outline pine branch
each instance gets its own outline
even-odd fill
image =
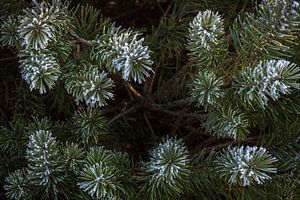
[[[126,110],[113,117],[110,121],[109,119],[109,123],[111,124],[118,120],[120,118],[127,115],[128,114],[135,112],[141,108],[142,106],[143,108],[143,105],[139,103],[135,104],[133,106]]]
[[[151,94],[152,92],[154,81],[155,81],[156,73],[154,73],[154,74],[147,78],[146,83],[145,81],[144,93],[147,94]],[[171,9],[172,5],[172,3],[171,2],[165,11],[163,15],[160,19],[160,22],[154,33],[154,38],[156,34],[158,34],[159,31],[163,23],[163,21],[167,16]],[[161,63],[160,62],[156,64],[155,63],[154,71],[157,72],[160,67]]]
[[[0,62],[11,61],[17,60],[20,58],[16,57],[9,57],[5,58],[1,58],[0,61]]]
[[[0,44],[16,52],[18,56],[14,57],[13,52],[5,53],[11,57],[1,58],[0,62],[9,65],[1,70],[0,92],[3,97],[1,103],[8,106],[0,109],[0,113],[8,114],[0,124],[9,124],[0,126],[0,169],[6,197],[12,199],[137,199],[161,200],[180,199],[253,199],[295,197],[298,188],[299,140],[298,136],[300,107],[299,94],[300,69],[294,58],[297,54],[300,13],[300,0],[266,0],[250,3],[245,0],[208,0],[194,1],[174,0],[166,2],[131,1],[96,2],[97,7],[83,6],[61,0],[32,1],[32,6],[19,10],[24,5],[18,1],[18,9],[10,15],[1,17]],[[145,18],[129,20],[125,17],[142,11]],[[4,0],[3,10],[13,6],[18,0]],[[118,19],[117,23],[103,16],[99,8],[100,4],[111,19]],[[23,80],[29,87],[32,96],[24,95]],[[18,59],[22,79],[16,78],[16,63]],[[39,102],[28,100],[30,98],[41,98]],[[153,145],[152,149],[147,157],[148,148]],[[12,115],[12,122],[5,121]],[[134,24],[136,29],[126,28]],[[158,20],[156,12],[161,13]]]
[[[171,115],[177,116],[181,116],[182,115],[188,117],[196,117],[196,115],[188,113],[177,112],[168,109],[174,108],[188,104],[191,102],[191,98],[188,98],[180,100],[172,102],[171,102],[164,104],[158,104],[150,103],[148,100],[144,99],[141,101],[136,103],[131,107],[115,116],[110,120],[109,119],[109,123],[113,123],[114,122],[120,118],[127,115],[128,114],[136,112],[141,108],[147,109],[153,111],[157,111]]]
[[[192,101],[191,97],[187,97],[187,98],[182,99],[167,103],[163,104],[157,104],[157,108],[158,107],[169,109],[179,107],[190,105],[192,102]]]
[[[75,38],[76,42],[77,43],[87,46],[93,46],[93,43],[92,42],[85,39],[79,36],[74,32],[71,32],[71,35]]]
[[[171,77],[160,87],[160,90],[166,90],[173,89],[171,88],[175,85],[173,84],[177,84],[181,77],[182,77],[192,70],[192,65],[189,63],[184,66]],[[159,90],[158,90],[151,95],[151,96],[153,100],[158,100],[160,96]]]
[[[131,84],[127,81],[123,81],[123,84],[130,90],[132,94],[138,98],[138,99],[143,101],[146,99],[131,85],[133,84]]]
[[[239,147],[230,147],[222,152],[222,154],[216,159],[217,169],[221,176],[226,178],[230,184],[239,184],[243,186],[249,186],[255,182],[258,184],[263,184],[267,180],[272,178],[268,174],[276,173],[277,169],[274,164],[278,160],[267,152],[265,148],[261,147],[259,148],[255,146],[253,147],[246,146],[246,147],[243,146]]]
[[[156,111],[168,114],[169,115],[179,116],[192,117],[197,118],[197,115],[196,115],[192,113],[185,113],[184,111],[184,113],[180,111],[173,111],[166,108],[163,108],[165,107],[158,104],[154,104],[146,102],[143,104],[145,105],[145,109],[150,109],[148,110]]]
[[[194,155],[195,155],[201,152],[202,154],[204,149],[204,153],[208,153],[212,151],[212,150],[217,151],[222,149],[228,146],[238,144],[245,144],[255,142],[257,138],[256,136],[252,136],[254,137],[250,137],[243,140],[232,140],[225,143],[214,145],[215,146],[206,147],[202,148],[204,147],[201,145],[200,145],[191,151],[191,154]]]

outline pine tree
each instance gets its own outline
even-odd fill
[[[0,15],[1,74],[0,85],[0,165],[1,199],[29,200],[34,199],[172,200],[183,199],[300,199],[300,194],[300,59],[300,0],[181,0],[159,1],[154,0],[126,1],[115,0],[105,1],[25,0],[3,0]]]

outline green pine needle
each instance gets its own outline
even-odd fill
[[[217,160],[216,160],[218,172],[227,179],[229,183],[236,183],[240,184],[244,186],[248,186],[255,183],[262,184],[266,180],[272,178],[267,174],[276,173],[276,168],[273,164],[278,160],[268,153],[265,148],[260,147],[260,148],[256,147],[243,146],[239,147],[229,148],[223,152]]]

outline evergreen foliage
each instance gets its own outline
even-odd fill
[[[12,199],[22,199],[28,195],[26,188],[26,184],[27,186],[28,182],[25,177],[26,175],[24,171],[20,170],[16,170],[7,177],[6,180],[7,186],[6,184],[5,188],[8,192],[7,191],[7,196]]]
[[[167,138],[155,148],[151,151],[150,156],[150,161],[147,163],[145,163],[145,171],[149,173],[149,177],[148,184],[144,187],[148,188],[146,190],[150,195],[150,199],[159,199],[166,198],[164,199],[174,198],[180,194],[187,183],[188,177],[190,173],[189,167],[189,163],[188,152],[186,148],[181,140]]]
[[[26,157],[28,161],[28,180],[31,184],[45,187],[45,193],[53,192],[55,196],[57,192],[57,184],[64,178],[60,174],[62,171],[58,158],[58,147],[55,139],[50,131],[39,130],[30,135],[29,141],[26,152]]]
[[[98,70],[96,66],[87,66],[83,65],[82,69],[78,72],[72,72],[68,74],[66,86],[67,91],[74,96],[77,102],[84,101],[88,105],[92,107],[99,107],[103,106],[107,104],[106,100],[113,98],[113,94],[111,90],[113,89],[114,85],[113,80],[109,78],[106,72]]]
[[[148,73],[152,71],[151,66],[153,62],[150,57],[150,52],[147,46],[143,46],[144,38],[138,39],[140,34],[129,29],[128,30],[124,30],[119,27],[115,27],[112,25],[111,27],[107,28],[107,30],[103,32],[103,35],[97,37],[96,42],[97,46],[96,47],[95,57],[100,57],[96,54],[104,54],[100,56],[105,62],[109,64],[110,69],[115,72],[120,72],[124,80],[133,80],[136,82],[140,83],[144,82],[146,77],[147,77],[151,74]]]
[[[38,50],[47,48],[50,42],[56,42],[59,36],[65,32],[67,28],[70,28],[70,21],[68,16],[67,5],[62,4],[61,0],[52,1],[52,5],[46,2],[39,3],[35,0],[33,2],[34,6],[31,10],[30,8],[24,10],[24,14],[21,18],[19,27],[18,28],[18,33],[22,43],[25,49],[33,49]]]
[[[217,66],[216,60],[220,59],[220,56],[224,56],[224,53],[226,49],[224,41],[225,32],[224,31],[223,21],[220,15],[209,10],[202,12],[200,11],[194,19],[190,24],[188,42],[188,48],[190,52],[192,58],[193,58],[200,64],[205,67],[212,67]]]
[[[236,139],[242,139],[246,137],[246,136],[249,132],[248,127],[249,129],[249,122],[245,115],[242,111],[237,108],[233,108],[229,107],[225,108],[220,111],[216,111],[209,113],[206,124],[207,130],[212,133],[222,137],[230,137]]]
[[[203,73],[201,71],[197,77],[195,77],[193,86],[192,95],[193,99],[200,105],[204,106],[206,109],[210,106],[208,105],[216,106],[216,103],[217,105],[219,99],[223,97],[224,93],[221,89],[222,84],[223,86],[223,81],[214,74],[211,72],[207,71]]]
[[[293,89],[298,89],[300,85],[296,82],[299,78],[299,68],[295,64],[291,64],[287,61],[283,60],[269,60],[267,61],[258,63],[257,67],[251,68],[246,68],[240,72],[240,76],[235,87],[238,89],[238,92],[241,96],[242,100],[246,103],[251,105],[256,104],[263,108],[268,104],[269,99],[275,101],[279,99],[281,95],[287,94],[291,93]]]
[[[76,134],[78,138],[79,141],[86,143],[97,143],[98,138],[102,135],[108,133],[108,126],[107,128],[108,121],[103,117],[101,112],[97,109],[89,108],[88,107],[86,111],[82,109],[76,112],[73,117],[71,126],[75,132],[74,135]]]
[[[56,0],[4,0],[0,10],[0,78],[0,198],[22,200],[47,199],[107,199],[130,200],[225,199],[251,200],[256,199],[300,199],[300,186],[300,128],[300,63],[298,58],[300,54],[300,0],[177,0],[167,1],[145,0],[74,1]]]
[[[235,183],[237,182],[245,186],[252,184],[254,181],[261,185],[264,181],[264,179],[270,179],[270,176],[267,175],[266,172],[271,173],[276,173],[276,169],[273,163],[277,160],[265,151],[267,150],[261,147],[259,149],[256,147],[242,146],[240,147],[235,147],[224,152],[217,161],[218,165],[219,172],[222,173],[222,176],[227,176],[230,183]]]
[[[19,24],[18,19],[17,17],[13,16],[8,16],[8,19],[5,21],[3,23],[1,27],[1,36],[2,34],[1,41],[0,39],[2,45],[7,46],[15,46],[19,45],[17,43],[19,39],[17,32],[18,24]]]
[[[61,72],[58,64],[56,60],[52,55],[48,53],[49,54],[39,52],[31,53],[24,52],[22,55],[23,60],[20,61],[22,72],[21,70],[22,76],[22,78],[28,83],[30,90],[36,89],[39,90],[40,94],[44,94],[48,90],[53,88]]]

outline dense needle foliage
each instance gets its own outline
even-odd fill
[[[300,0],[97,0],[2,0],[0,11],[0,198],[20,200],[49,199],[154,200],[199,199],[250,199],[300,199],[300,5]]]

